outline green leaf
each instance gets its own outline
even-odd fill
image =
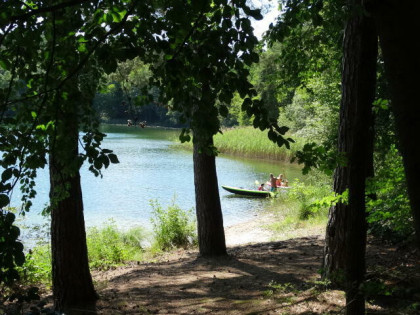
[[[108,157],[111,162],[111,163],[115,164],[119,163],[119,161],[117,155],[113,154],[109,154]]]
[[[110,161],[108,157],[105,155],[101,156],[104,158],[102,160],[105,167],[106,168],[108,168],[109,164],[110,166]]]
[[[86,52],[87,50],[86,45],[85,43],[81,43],[78,47],[78,51],[81,52]]]
[[[289,129],[290,128],[286,126],[282,126],[282,127],[277,128],[277,130],[280,134],[284,135]]]
[[[2,181],[5,182],[11,178],[13,174],[13,168],[9,168],[4,171],[3,170],[2,177]]]
[[[229,112],[228,108],[226,107],[228,106],[222,105],[219,108],[219,112],[222,117],[227,117]]]
[[[226,30],[232,27],[232,21],[229,19],[224,19],[222,23],[222,28]]]
[[[270,140],[275,142],[277,137],[277,134],[274,132],[276,131],[270,130],[268,132],[268,137]]]
[[[108,24],[109,22],[109,24],[113,22],[113,17],[111,13],[107,13],[104,15],[104,19]]]
[[[280,136],[277,137],[277,141],[276,141],[278,146],[281,147],[285,142],[284,138]]]
[[[5,62],[4,61],[0,59],[0,67],[4,69],[5,70],[7,70],[7,66]]]
[[[100,170],[102,168],[103,164],[102,160],[99,158],[95,160],[93,164],[96,169]]]
[[[122,18],[124,15],[121,16],[120,14],[113,12],[112,11],[113,22],[118,23],[122,21]]]
[[[0,194],[0,208],[7,206],[9,204],[10,200],[8,196],[4,194]]]

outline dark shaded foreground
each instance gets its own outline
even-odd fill
[[[101,299],[97,305],[97,314],[282,314],[343,314],[345,301],[344,292],[336,290],[326,290],[325,284],[318,282],[324,242],[320,236],[313,236],[281,241],[234,247],[228,249],[229,257],[218,259],[197,258],[197,252],[180,250],[167,255],[156,262],[130,267],[126,267],[104,273],[98,273],[95,277]],[[415,299],[420,297],[420,279],[419,252],[408,247],[385,246],[382,242],[371,242],[368,249],[369,283],[375,292],[367,308],[370,314],[393,314],[393,310],[398,310],[402,314],[416,314]],[[396,297],[388,297],[381,283],[385,284],[396,292]],[[405,292],[403,296],[398,290]]]
[[[135,263],[112,270],[93,272],[96,289],[100,296],[95,310],[73,310],[72,314],[274,314],[344,314],[345,300],[343,291],[327,289],[326,284],[319,281],[319,274],[323,251],[324,241],[321,236],[310,236],[281,241],[262,243],[228,248],[228,257],[217,259],[197,258],[198,250],[179,250],[160,256],[153,262],[139,264]],[[388,245],[380,241],[370,240],[368,245],[367,258],[368,271],[366,291],[370,292],[367,308],[368,314],[420,314],[420,252],[409,244]],[[52,302],[51,296],[46,301]]]

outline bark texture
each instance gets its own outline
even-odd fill
[[[57,134],[50,157],[50,196],[52,201],[51,210],[51,219],[52,272],[54,304],[56,311],[77,314],[92,308],[98,297],[95,291],[89,269],[88,260],[82,196],[79,171],[77,170],[69,171],[68,165],[63,165],[63,156],[68,161],[77,161],[78,153],[78,126],[75,115],[68,114],[64,120],[62,128],[57,128],[61,134]],[[62,198],[63,189],[67,189],[67,196]],[[58,202],[54,201],[58,196]]]
[[[323,266],[323,277],[329,279],[333,285],[339,287],[343,285],[343,276],[345,265],[345,249],[343,245],[345,240],[346,215],[348,211],[348,207],[346,204],[339,202],[331,207],[329,211],[325,242]],[[333,189],[335,193],[341,195],[348,187],[348,168],[345,166],[338,166],[334,173],[334,180]],[[340,123],[339,142],[339,152],[345,152],[348,150],[343,147],[348,145],[342,138],[344,138],[342,127]]]
[[[209,257],[216,256],[227,255],[221,205],[220,200],[216,168],[215,156],[200,152],[200,144],[194,143],[193,161],[194,163],[194,178],[196,202],[197,223],[199,248],[200,255]]]
[[[373,128],[372,104],[375,96],[377,45],[377,36],[373,20],[364,15],[354,13],[348,21],[346,26],[343,47],[342,92],[342,98],[340,112],[339,151],[347,156],[347,164],[337,168],[334,177],[334,190],[339,194],[343,193],[348,187],[349,193],[348,205],[338,204],[330,209],[326,240],[324,264],[325,276],[330,278],[335,285],[345,285],[347,303],[346,314],[364,314],[365,304],[364,298],[359,289],[364,277],[365,267],[366,231],[365,196],[365,182],[367,177],[372,175]],[[349,1],[350,7],[362,7],[362,1]],[[339,276],[344,274],[344,278]]]
[[[360,290],[360,286],[363,282],[366,268],[365,262],[366,240],[366,219],[365,190],[366,178],[372,173],[372,144],[373,124],[372,105],[375,95],[377,48],[377,35],[373,20],[365,15],[360,15],[352,18],[347,25],[346,34],[347,38],[344,45],[345,57],[344,63],[343,88],[343,97],[350,107],[354,107],[354,116],[352,120],[349,153],[349,193],[348,220],[345,238],[346,258],[346,314],[365,314],[365,300],[363,294]],[[355,5],[362,5],[362,1],[355,1]]]
[[[384,59],[385,70],[389,83],[392,107],[395,118],[399,148],[403,158],[409,198],[413,216],[418,246],[420,246],[420,183],[419,179],[420,171],[420,151],[419,140],[420,134],[419,130],[420,120],[420,98],[418,94],[420,66],[420,60],[418,54],[420,47],[420,43],[418,39],[420,35],[420,20],[418,15],[420,11],[420,0],[384,0],[382,1],[370,1],[371,8],[377,27],[380,39],[380,43]]]

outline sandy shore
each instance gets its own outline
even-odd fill
[[[301,237],[316,236],[324,238],[325,234],[325,225],[317,226],[313,226],[298,228],[291,228],[290,230],[282,232],[275,232],[269,228],[270,224],[282,219],[272,213],[266,213],[268,212],[256,215],[253,219],[237,224],[231,226],[225,227],[225,231],[226,245],[229,247],[240,245],[252,244],[284,240],[292,238]]]
[[[267,227],[270,221],[274,220],[274,215],[270,214],[259,214],[261,215],[256,215],[253,219],[237,224],[231,226],[225,227],[225,233],[226,243],[227,247],[232,246],[250,244],[265,242],[271,241],[273,234]]]

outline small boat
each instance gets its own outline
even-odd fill
[[[222,188],[229,192],[240,195],[248,196],[253,197],[262,197],[260,198],[269,197],[274,197],[275,195],[273,192],[267,191],[252,190],[244,189],[236,187],[224,186],[222,184]]]

